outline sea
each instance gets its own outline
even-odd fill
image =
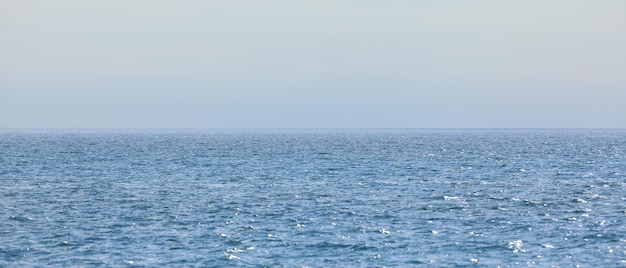
[[[626,267],[626,130],[596,129],[297,129],[171,130],[4,130],[0,130],[0,267],[469,267]]]

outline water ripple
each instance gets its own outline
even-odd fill
[[[626,164],[621,156],[626,155],[626,136],[624,131],[596,130],[439,131],[435,130],[377,131],[310,131],[115,132],[91,133],[69,132],[0,132],[0,220],[0,267],[64,266],[287,266],[508,266],[623,266],[626,260],[626,197]]]

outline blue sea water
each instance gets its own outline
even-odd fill
[[[80,266],[137,267],[232,267],[308,267],[517,266],[563,267],[626,266],[626,130],[264,130],[164,131],[27,131],[5,130],[0,133],[0,267]]]

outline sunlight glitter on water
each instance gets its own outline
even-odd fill
[[[450,131],[249,132],[168,133],[76,133],[31,135],[16,133],[0,134],[0,220],[0,266],[213,266],[420,266],[432,263],[436,266],[508,266],[523,265],[552,266],[619,266],[626,257],[625,176],[626,132],[480,131]]]

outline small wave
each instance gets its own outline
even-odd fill
[[[8,219],[14,221],[22,222],[26,222],[35,221],[35,219],[31,217],[25,216],[9,216]]]

